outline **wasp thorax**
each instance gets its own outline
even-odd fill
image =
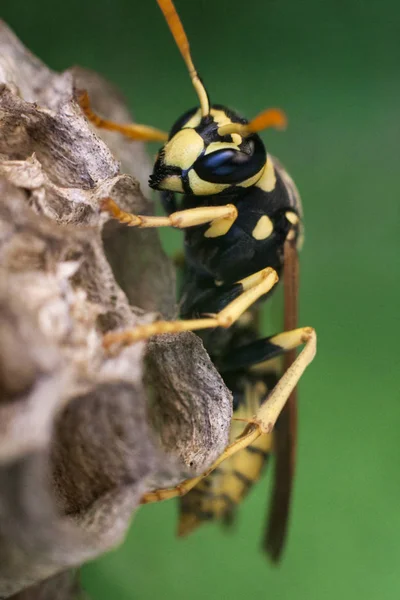
[[[245,119],[220,106],[212,108],[209,115],[201,117],[200,111],[194,109],[179,119],[172,129],[169,141],[160,149],[150,180],[150,186],[154,189],[171,191],[195,195],[207,195],[218,194],[233,186],[248,187],[254,184],[261,176],[265,167],[266,157],[266,150],[259,136],[255,134],[245,137],[236,133],[221,136],[218,132],[218,128],[229,123],[246,123]]]

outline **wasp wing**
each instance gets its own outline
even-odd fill
[[[279,418],[274,431],[275,466],[273,491],[264,543],[264,548],[272,560],[276,562],[280,559],[284,546],[287,532],[293,483],[295,471],[297,425],[297,390],[295,389],[288,400]],[[286,240],[284,250],[284,331],[291,330],[297,328],[298,314],[299,262],[296,242],[295,238]],[[285,371],[296,358],[296,349],[285,354],[284,359]]]

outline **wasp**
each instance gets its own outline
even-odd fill
[[[135,227],[177,227],[185,231],[183,280],[180,302],[180,321],[158,321],[128,330],[108,332],[104,338],[104,346],[130,344],[159,334],[190,330],[200,332],[212,360],[233,394],[234,419],[232,423],[230,444],[207,472],[168,490],[156,490],[145,495],[143,503],[181,496],[179,534],[187,534],[204,521],[216,519],[230,522],[236,508],[260,475],[271,452],[275,454],[274,487],[264,545],[272,560],[278,560],[283,550],[287,527],[295,462],[296,424],[296,384],[316,353],[316,333],[311,327],[297,328],[297,306],[299,271],[298,254],[303,234],[301,201],[294,183],[284,168],[267,150],[258,133],[268,127],[285,128],[287,118],[280,109],[267,109],[250,121],[225,106],[211,103],[205,87],[193,63],[187,37],[172,0],[157,0],[184,60],[198,98],[198,105],[179,118],[168,134],[156,128],[137,124],[120,124],[102,118],[93,112],[87,94],[81,95],[80,104],[88,119],[98,127],[115,131],[135,140],[165,142],[158,153],[149,182],[152,189],[160,191],[165,217],[126,214],[110,197],[103,201],[102,208],[119,221]],[[269,298],[279,278],[284,280],[284,332],[260,339],[258,319],[260,304]]]

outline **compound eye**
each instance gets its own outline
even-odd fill
[[[194,164],[193,168],[199,177],[204,181],[213,183],[232,184],[242,182],[257,174],[265,163],[265,150],[260,152],[256,151],[253,143],[252,148],[253,152],[246,153],[241,151],[229,148],[225,148],[200,157]]]

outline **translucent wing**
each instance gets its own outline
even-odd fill
[[[295,388],[280,416],[274,431],[275,470],[273,491],[264,543],[264,549],[275,563],[280,559],[284,546],[287,532],[295,467],[297,426],[297,391]],[[285,241],[284,256],[284,331],[291,330],[297,328],[298,314],[299,262],[295,238]],[[296,357],[296,350],[285,353],[284,360],[285,370],[290,366]]]

